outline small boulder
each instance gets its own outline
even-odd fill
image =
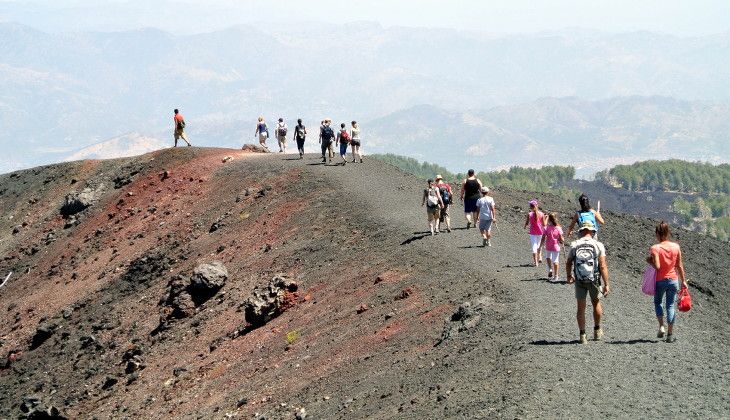
[[[63,206],[61,207],[60,214],[66,217],[79,213],[96,203],[104,192],[104,186],[103,184],[95,189],[89,188],[84,188],[81,192],[73,191],[66,195]]]
[[[224,286],[228,277],[228,272],[225,266],[220,262],[216,261],[208,264],[202,264],[195,268],[190,280],[190,293],[196,301],[203,297],[206,300],[211,297]]]
[[[296,282],[282,275],[278,275],[269,281],[268,286],[255,288],[250,297],[242,305],[244,312],[245,320],[251,327],[256,328],[261,326],[282,313],[296,302],[296,294],[298,287]]]
[[[20,419],[37,420],[65,420],[68,418],[61,414],[58,408],[43,401],[41,397],[37,395],[29,395],[24,397],[20,407],[21,414]]]

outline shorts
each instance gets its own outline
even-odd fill
[[[440,215],[440,209],[438,206],[432,207],[427,206],[426,210],[427,210],[428,221],[430,222],[436,220],[438,220]]]
[[[440,221],[442,221],[442,222],[447,218],[449,217],[449,213],[450,205],[446,204],[441,208],[440,213]]]
[[[491,230],[492,225],[493,221],[492,219],[487,219],[483,218],[479,220],[479,229],[482,231],[486,231],[490,232]]]
[[[186,139],[187,141],[187,137],[183,129],[175,129],[174,132],[174,140],[178,140],[181,138]]]
[[[465,213],[470,213],[477,212],[478,208],[476,204],[478,200],[476,199],[465,199],[464,202],[464,209]]]
[[[286,136],[278,136],[277,139],[278,143],[285,144],[287,139]]]
[[[592,300],[596,300],[600,299],[601,295],[601,285],[597,283],[581,283],[576,280],[575,285],[575,296],[577,300],[585,300],[589,294]]]
[[[360,140],[352,140],[351,143],[353,147],[360,147],[361,145],[361,144]]]
[[[265,133],[260,133],[259,136],[259,142],[262,143],[266,141],[268,137],[269,136]]]
[[[540,248],[540,244],[542,240],[542,235],[530,235],[530,238],[532,253],[538,253],[538,252]]]
[[[551,260],[553,264],[559,262],[560,255],[560,251],[547,251],[546,249],[545,254],[546,259],[547,259]]]

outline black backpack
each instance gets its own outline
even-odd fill
[[[181,130],[185,128],[186,124],[185,125],[185,120],[181,120],[177,122],[177,128]]]
[[[449,189],[444,186],[440,186],[439,188],[442,199],[444,205],[446,205],[450,204],[451,195],[448,190]]]
[[[322,137],[323,141],[331,141],[332,138],[334,138],[334,133],[331,127],[327,126],[325,126],[322,131]]]

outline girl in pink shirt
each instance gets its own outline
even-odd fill
[[[561,226],[558,221],[555,213],[550,213],[548,216],[548,223],[544,230],[542,237],[541,246],[544,245],[546,252],[546,260],[548,267],[548,281],[553,282],[559,282],[559,259],[561,247],[560,246],[564,241],[563,231]]]
[[[545,215],[540,211],[537,199],[529,201],[530,210],[526,217],[524,226],[526,229],[529,225],[529,230],[531,245],[533,261],[534,266],[537,267],[542,261],[542,256],[540,243],[541,243],[545,222]]]

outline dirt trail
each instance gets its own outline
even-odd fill
[[[656,341],[652,303],[638,290],[644,255],[652,241],[653,222],[617,214],[605,214],[608,223],[600,235],[607,247],[613,294],[606,300],[605,341],[578,345],[572,286],[546,283],[544,269],[529,267],[528,236],[521,227],[530,193],[496,188],[494,193],[499,216],[492,247],[484,248],[475,230],[465,230],[461,209],[452,208],[453,233],[428,236],[424,209],[419,205],[425,182],[374,160],[343,166],[321,165],[316,156],[251,155],[229,150],[189,148],[94,165],[77,164],[0,179],[0,205],[19,220],[26,213],[34,220],[16,235],[3,237],[3,250],[24,249],[4,257],[0,269],[34,273],[14,278],[0,293],[4,324],[0,329],[0,352],[22,351],[18,360],[0,371],[0,418],[16,416],[22,395],[40,393],[72,417],[133,418],[253,416],[256,412],[269,418],[291,418],[303,407],[313,418],[511,418],[606,416],[615,417],[724,417],[728,416],[727,293],[728,254],[722,243],[689,233],[680,233],[696,308],[679,316],[675,345]],[[156,335],[161,303],[171,277],[189,274],[198,263],[221,260],[232,275],[225,287],[188,318],[177,320]],[[277,272],[298,280],[301,292],[294,306],[262,327],[240,336],[240,302]],[[99,204],[85,213],[78,226],[65,229],[55,210],[71,179],[104,179],[134,164],[140,173],[121,189],[109,190]],[[51,319],[61,331],[31,351],[26,344],[40,323]],[[122,362],[131,348],[140,348],[146,368],[129,376]],[[566,222],[574,205],[548,195],[540,200]],[[153,267],[142,282],[129,284],[142,257]],[[43,211],[33,211],[25,189],[42,199]],[[56,234],[54,243],[38,245],[49,232]],[[171,168],[169,180],[158,176]],[[221,164],[227,154],[235,159]]]

